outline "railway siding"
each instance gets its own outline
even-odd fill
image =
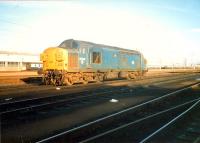
[[[182,117],[178,119],[173,123],[167,127],[162,130],[164,131],[162,131],[150,139],[149,138],[149,142],[158,142],[162,140],[165,140],[169,142],[182,143],[189,143],[187,142],[194,143],[199,143],[200,141],[200,103],[199,103],[185,115]]]
[[[23,136],[24,141],[31,141],[35,136],[40,138],[42,133],[53,134],[51,133],[59,132],[67,128],[73,127],[79,125],[77,124],[85,123],[94,119],[98,116],[103,116],[111,112],[119,110],[122,108],[126,108],[134,104],[138,104],[140,102],[144,102],[144,100],[148,100],[152,98],[149,93],[153,94],[154,92],[154,97],[159,96],[163,93],[167,93],[169,89],[167,88],[169,83],[166,79],[166,86],[159,90],[158,91],[159,87],[149,86],[145,91],[145,88],[141,86],[132,87],[128,86],[124,88],[122,86],[122,93],[120,93],[118,89],[113,95],[105,94],[106,97],[101,99],[99,98],[89,101],[90,100],[78,101],[77,100],[78,106],[75,108],[79,110],[73,110],[70,106],[74,104],[69,104],[67,113],[65,107],[61,108],[55,107],[55,109],[49,109],[42,111],[34,113],[30,112],[33,116],[29,115],[27,119],[24,115],[14,118],[20,121],[23,125],[19,123],[12,127],[6,126],[9,128],[3,130],[4,140],[5,138],[5,134],[10,134],[9,138],[10,140],[19,138],[16,136]],[[113,98],[119,99],[119,103],[110,103],[109,100]],[[174,81],[171,84],[172,87],[178,84],[184,86],[180,83],[175,83],[179,81]],[[123,90],[127,92],[130,95],[123,95]],[[116,86],[109,86],[117,90],[120,86],[117,89]],[[83,120],[84,116],[81,115],[85,115],[88,119]],[[164,85],[165,81],[161,84]],[[38,127],[39,129],[40,132],[38,132]],[[98,90],[94,92],[99,92]],[[21,119],[25,119],[24,121]],[[184,79],[187,80],[189,79]],[[159,81],[154,81],[157,82]],[[180,81],[183,82],[185,81]],[[198,81],[193,81],[196,82]]]

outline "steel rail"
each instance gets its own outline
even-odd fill
[[[8,110],[6,111],[0,112],[0,115],[3,115],[16,112],[19,111],[30,110],[28,109],[32,110],[36,108],[42,107],[55,104],[67,102],[74,101],[78,99],[86,98],[89,97],[97,95],[101,95],[104,94],[102,95],[109,93],[115,92],[115,90],[108,90],[110,91],[105,91],[101,92],[93,93],[89,95],[82,95],[75,97],[68,99],[70,98],[64,99],[57,99],[57,101],[52,101],[48,102],[35,105],[32,105],[28,106],[15,109]],[[125,89],[123,88],[119,90],[118,88],[119,91],[124,91]],[[36,100],[39,100],[37,97]],[[86,92],[85,94],[87,94]],[[56,95],[55,97],[57,97]],[[32,101],[31,99],[30,101]],[[34,99],[33,101],[35,101]]]
[[[199,98],[189,101],[186,102],[170,108],[162,111],[160,111],[156,113],[143,118],[137,120],[132,122],[127,123],[118,127],[107,131],[94,136],[89,138],[79,142],[81,143],[85,143],[89,141],[91,141],[98,138],[103,136],[106,135],[107,135],[114,132],[127,127],[141,122],[148,119],[155,117],[159,115],[161,115],[170,111],[174,110],[178,108],[180,108],[187,105],[199,100],[200,100],[200,98]]]
[[[139,142],[141,143],[145,143],[146,142],[154,136],[160,132],[165,128],[167,127],[180,118],[186,114],[190,111],[196,106],[200,103],[200,98],[198,98],[198,100],[191,106],[186,110],[177,116],[167,123],[161,127],[151,134],[149,135],[141,141]]]
[[[180,89],[164,95],[153,99],[137,105],[135,106],[130,107],[126,109],[119,111],[110,115],[108,115],[104,117],[98,119],[87,123],[79,126],[77,127],[75,127],[66,131],[59,133],[47,138],[41,140],[36,142],[37,143],[42,143],[48,141],[49,141],[65,134],[70,133],[72,132],[80,129],[91,125],[95,123],[97,123],[106,119],[108,119],[112,117],[116,116],[129,111],[143,106],[148,104],[159,100],[167,97],[181,92],[189,89],[194,86],[199,85],[200,83],[196,83],[192,85],[191,86]]]
[[[19,100],[6,102],[2,103],[0,103],[0,108],[2,106],[14,104],[19,103],[32,101],[36,100],[40,100],[50,98],[58,97],[58,95],[53,95],[49,96],[39,97],[33,98],[23,99]],[[86,91],[82,91],[82,92],[86,92],[90,90],[84,90]],[[73,94],[75,93],[70,93]]]

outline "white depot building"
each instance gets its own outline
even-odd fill
[[[16,71],[29,70],[41,68],[42,64],[41,64],[39,55],[36,55],[28,53],[22,53],[12,52],[4,51],[0,51],[0,71]]]

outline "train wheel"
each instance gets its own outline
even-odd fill
[[[97,81],[100,82],[104,81],[104,76],[105,75],[102,74],[98,75],[98,77]]]
[[[51,81],[52,85],[56,86],[57,82],[56,79],[51,79]]]
[[[83,83],[84,84],[88,84],[88,81],[87,80],[83,80],[82,84]]]
[[[61,86],[63,83],[63,79],[62,75],[59,75],[55,77],[56,82],[56,86]]]
[[[136,79],[136,78],[135,74],[131,73],[128,74],[130,75],[128,75],[130,79]]]
[[[88,84],[88,80],[86,76],[85,78],[84,76],[82,84],[83,83],[84,84]]]
[[[55,86],[61,86],[62,85],[60,79],[56,79]]]
[[[131,80],[131,78],[129,74],[127,74],[126,78],[127,80]]]
[[[66,85],[69,85],[70,86],[74,84],[73,81],[68,78],[66,79],[65,80]]]
[[[61,87],[64,83],[64,76],[62,76],[60,82]]]

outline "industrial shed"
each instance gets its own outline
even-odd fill
[[[39,55],[36,54],[24,53],[11,52],[5,51],[0,51],[0,71],[17,71],[30,70],[37,69],[42,67],[42,65],[40,61]]]

